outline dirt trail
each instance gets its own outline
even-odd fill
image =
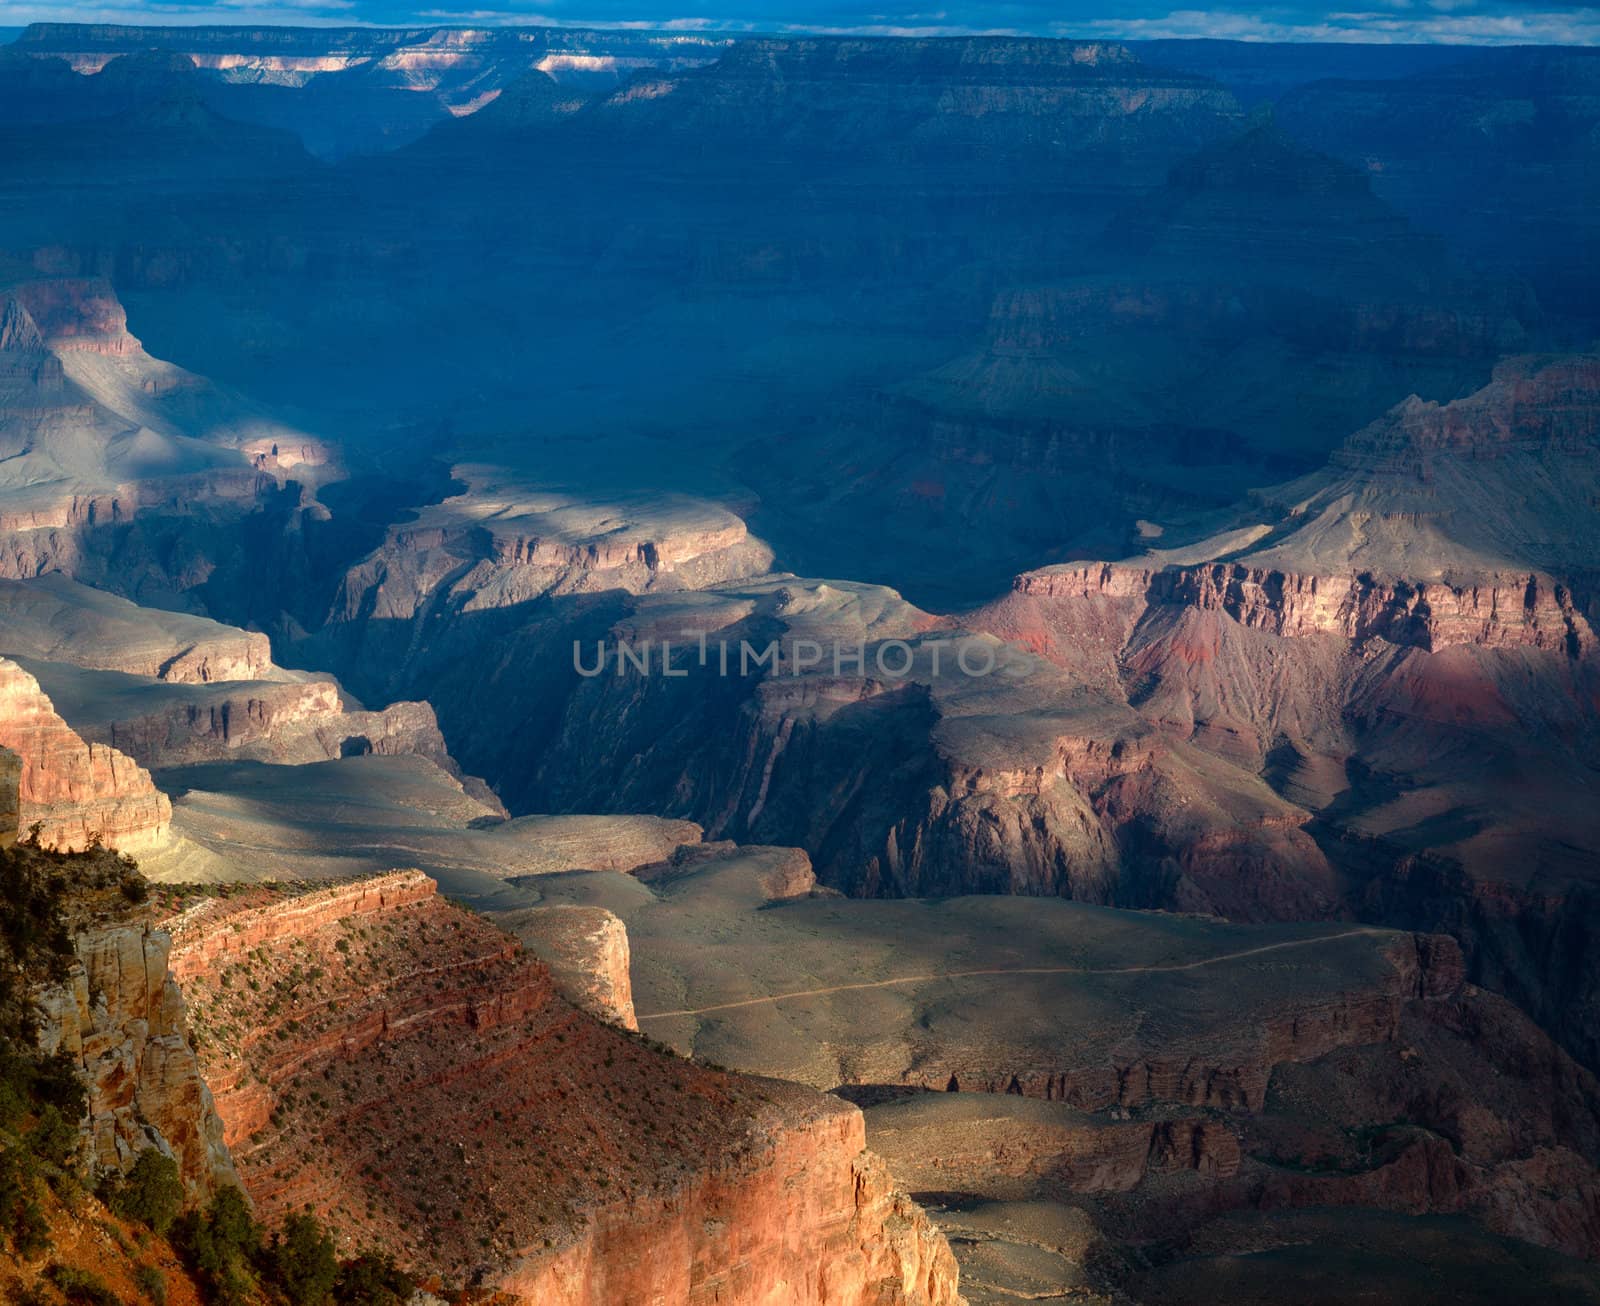
[[[780,1002],[789,999],[823,996],[850,991],[881,989],[900,985],[976,977],[1060,975],[1064,974],[1109,975],[1189,971],[1220,963],[1277,951],[1316,945],[1359,936],[1380,936],[1396,933],[1392,930],[1375,927],[1361,927],[1334,934],[1275,943],[1187,962],[1111,968],[1047,967],[988,968],[902,976],[876,981],[851,983],[764,996],[690,1009],[670,1010],[637,1015],[638,1021],[693,1016]]]

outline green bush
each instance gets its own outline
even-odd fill
[[[46,1104],[39,1110],[37,1122],[26,1136],[26,1142],[33,1153],[53,1166],[66,1168],[76,1159],[79,1141],[77,1124],[65,1117],[58,1107]]]
[[[73,1268],[53,1263],[45,1272],[45,1276],[72,1306],[123,1306],[116,1295],[104,1281],[90,1271]]]
[[[325,1306],[332,1294],[338,1273],[338,1264],[333,1241],[311,1213],[298,1213],[288,1217],[281,1232],[275,1234],[266,1257],[269,1278],[292,1306]]]
[[[31,1259],[46,1250],[49,1244],[47,1225],[37,1199],[39,1188],[38,1161],[24,1149],[0,1148],[0,1245],[8,1241],[15,1254],[24,1259]]]
[[[155,1306],[166,1306],[167,1295],[165,1275],[158,1267],[147,1265],[140,1265],[135,1271],[134,1280],[141,1293]]]
[[[182,1208],[185,1194],[176,1162],[156,1148],[143,1151],[125,1178],[110,1190],[107,1201],[112,1210],[124,1219],[145,1225],[158,1235],[167,1235]]]
[[[247,1306],[256,1294],[253,1267],[262,1254],[260,1229],[251,1215],[247,1201],[237,1188],[229,1187],[221,1190],[203,1213],[186,1215],[173,1226],[173,1241],[205,1289],[213,1306]]]
[[[385,1253],[363,1252],[342,1266],[335,1287],[334,1297],[339,1306],[403,1306],[415,1292],[415,1282],[396,1266],[392,1258]]]

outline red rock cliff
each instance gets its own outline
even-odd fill
[[[950,1249],[865,1150],[857,1109],[793,1085],[732,1075],[676,1058],[578,1010],[558,995],[544,966],[488,923],[446,904],[423,874],[404,872],[291,898],[268,891],[191,906],[174,921],[175,967],[193,1007],[202,1061],[247,1189],[268,1219],[311,1201],[348,1241],[385,1246],[410,1264],[499,1286],[539,1304],[641,1301],[952,1306],[960,1301]]]
[[[166,839],[172,812],[167,798],[156,789],[149,773],[114,748],[83,742],[56,713],[34,678],[12,662],[0,657],[0,745],[13,750],[21,758],[20,826],[24,831],[38,822],[42,845],[78,850],[88,847],[98,835],[107,846],[134,852],[160,845]]]

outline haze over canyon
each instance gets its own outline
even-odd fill
[[[614,27],[126,26],[35,22],[0,52],[0,1299],[27,1304],[774,1306],[1600,1301],[1600,50],[1582,45],[1367,45]],[[727,673],[699,645],[775,653]]]

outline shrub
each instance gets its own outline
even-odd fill
[[[342,1267],[335,1285],[335,1300],[342,1306],[403,1306],[415,1292],[415,1282],[396,1266],[392,1258],[385,1253],[363,1252]]]
[[[129,1221],[145,1225],[158,1235],[166,1235],[182,1208],[185,1194],[176,1161],[153,1147],[142,1152],[127,1175],[110,1193],[108,1203],[116,1214]]]
[[[280,1233],[275,1234],[265,1261],[272,1280],[292,1306],[324,1306],[333,1291],[338,1272],[338,1265],[333,1241],[310,1212],[290,1215]]]
[[[166,1306],[166,1279],[161,1270],[155,1266],[141,1265],[136,1270],[134,1276],[135,1284],[143,1295],[155,1306]]]
[[[121,1306],[119,1299],[106,1283],[92,1272],[53,1263],[45,1272],[45,1276],[72,1306]]]
[[[37,1122],[27,1135],[26,1142],[35,1155],[57,1167],[68,1167],[76,1157],[79,1141],[79,1133],[76,1125],[65,1117],[57,1106],[46,1104],[40,1109]]]
[[[212,1306],[245,1306],[256,1296],[252,1265],[261,1255],[261,1233],[240,1190],[229,1186],[221,1190],[203,1213],[187,1215],[174,1225],[173,1240],[194,1273],[205,1286]]]

